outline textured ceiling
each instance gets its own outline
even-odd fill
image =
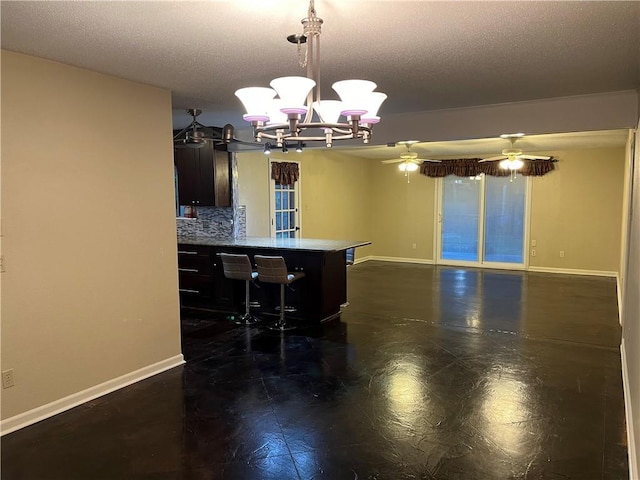
[[[379,113],[422,111],[633,89],[640,87],[640,1],[589,1],[498,1],[420,1],[316,0],[317,15],[324,19],[321,62],[324,98],[335,98],[329,87],[335,81],[348,78],[373,79],[389,97]],[[183,110],[193,106],[205,111],[199,120],[207,124],[241,123],[241,105],[233,93],[238,87],[267,84],[277,76],[304,74],[297,63],[296,47],[285,40],[287,35],[301,32],[300,20],[307,15],[307,0],[214,0],[193,2],[187,1],[53,1],[41,2],[1,1],[1,48],[46,58],[172,90],[176,127],[189,123]]]

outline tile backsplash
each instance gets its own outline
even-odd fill
[[[177,225],[177,232],[178,236],[212,237],[215,238],[246,238],[246,206],[238,204],[238,178],[237,159],[235,154],[231,155],[231,183],[233,206],[229,207],[193,207],[196,211],[196,218],[190,218],[178,217],[176,221]]]
[[[239,206],[235,209],[232,207],[195,207],[197,218],[177,218],[177,232],[179,236],[211,237],[218,238],[242,238],[246,236],[246,211],[245,206]]]

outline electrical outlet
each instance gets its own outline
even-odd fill
[[[560,251],[559,254],[560,257],[563,258],[565,257],[565,253],[564,251]]]
[[[4,255],[0,255],[0,273],[4,273],[5,271],[5,262]]]
[[[534,257],[536,256],[536,251],[537,250],[533,249],[531,251],[531,256]]]
[[[416,249],[417,247],[416,243],[412,243],[412,249]]]
[[[14,386],[13,368],[8,370],[2,371],[2,385],[3,389],[5,389]]]

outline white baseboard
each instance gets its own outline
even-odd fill
[[[634,432],[632,404],[630,396],[626,353],[624,339],[623,337],[620,348],[621,353],[623,385],[626,420],[628,443],[629,479],[634,480],[640,479],[640,466],[638,463],[639,459],[637,455],[637,449],[638,445],[636,442],[638,432]]]
[[[360,258],[355,258],[354,263],[355,264],[357,264],[365,262],[372,259],[372,257],[371,256],[368,256]]]
[[[397,257],[383,256],[370,256],[369,259],[372,260],[382,261],[389,262],[406,263],[423,264],[427,264],[431,265],[434,264],[433,260],[426,259],[410,258]]]
[[[569,269],[550,267],[529,267],[526,271],[544,273],[551,273],[577,275],[611,277],[618,278],[618,272],[612,271],[587,270],[577,269]],[[423,259],[385,256],[374,256],[376,255],[363,258],[358,263],[369,260],[373,260],[389,262],[422,264],[435,265],[434,261],[430,259]],[[489,265],[479,266],[479,268],[497,268]],[[505,269],[509,269],[502,265],[498,268]],[[520,269],[513,268],[513,270],[518,270]],[[447,267],[451,265],[443,265]]]
[[[185,363],[183,355],[180,354],[129,373],[44,405],[6,419],[0,422],[0,435],[5,435],[75,407],[86,402],[107,394],[175,367]]]
[[[617,274],[616,277],[616,285],[617,297],[618,307],[619,323],[622,327],[622,310],[623,306],[622,293],[623,295],[622,288],[622,284],[621,279],[619,274]]]
[[[617,277],[618,272],[612,271],[587,270],[577,269],[569,269],[550,267],[532,267],[530,266],[527,270],[531,272],[564,274],[575,275],[597,276],[608,277]]]

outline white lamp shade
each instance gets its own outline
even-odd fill
[[[366,114],[362,114],[361,123],[367,123],[372,124],[379,123],[380,118],[377,113],[381,105],[387,97],[387,95],[381,92],[371,92],[365,99],[367,102],[366,106],[367,110]]]
[[[366,113],[370,103],[367,98],[377,85],[372,81],[352,79],[335,82],[332,87],[339,95],[343,103],[343,109],[341,113],[346,116],[358,115],[362,115]]]
[[[407,171],[412,172],[418,170],[419,166],[416,163],[412,162],[404,162],[399,164],[399,169],[402,171]]]
[[[520,159],[516,158],[514,159],[506,159],[501,161],[499,165],[501,169],[518,170],[522,168],[524,164]]]
[[[522,168],[524,164],[520,159],[516,158],[510,162],[509,169],[512,170],[518,170]]]
[[[306,113],[307,109],[305,104],[308,94],[315,85],[315,81],[306,77],[291,76],[276,78],[270,82],[271,87],[275,89],[281,101],[281,110],[285,113]]]
[[[321,122],[334,124],[338,122],[343,106],[342,102],[337,100],[323,100],[318,102],[314,102],[313,105],[314,110],[315,110],[320,118]]]
[[[268,121],[269,119],[268,113],[272,99],[276,96],[276,91],[270,88],[260,87],[248,87],[237,90],[235,94],[241,101],[247,113],[242,117],[247,121]]]
[[[270,102],[270,106],[268,110],[269,119],[270,120],[266,123],[271,125],[278,124],[284,124],[288,122],[288,118],[287,114],[281,111],[282,103],[280,99],[272,99]]]

